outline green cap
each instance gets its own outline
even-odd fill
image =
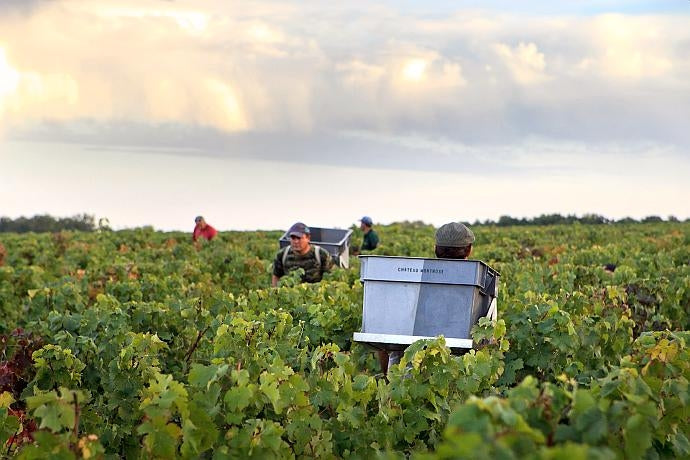
[[[475,237],[472,231],[462,223],[453,222],[451,223],[445,224],[438,229],[436,233],[436,245],[444,247],[464,247],[470,245],[475,241]]]

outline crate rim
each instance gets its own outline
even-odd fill
[[[341,246],[346,243],[350,238],[353,232],[352,229],[342,229],[326,227],[310,227],[310,229],[329,230],[334,230],[345,231],[345,234],[342,239],[336,242],[332,242],[311,240],[311,244],[324,245]],[[290,241],[288,236],[289,230],[285,231],[279,239],[279,241]]]
[[[406,256],[398,256],[382,255],[368,254],[366,255],[358,255],[357,257],[361,259],[364,258],[379,258],[402,259],[413,259],[435,261],[449,261],[472,262],[477,262],[482,264],[496,273],[496,276],[501,276],[499,271],[492,267],[487,263],[481,260],[477,259],[458,259],[438,258],[434,257],[430,258],[428,257]]]

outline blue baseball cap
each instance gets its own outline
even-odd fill
[[[373,221],[371,217],[367,216],[365,216],[360,219],[360,221],[363,223],[370,226],[373,225]]]
[[[304,234],[310,234],[310,229],[305,224],[301,222],[297,222],[291,226],[288,232],[289,237],[290,236],[294,236],[293,235],[301,238]]]

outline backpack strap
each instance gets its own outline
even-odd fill
[[[285,270],[285,265],[288,255],[289,249],[290,251],[290,246],[288,245],[283,251],[282,260],[283,270]]]
[[[321,255],[320,250],[321,252],[321,247],[317,245],[311,245],[314,247],[315,251],[315,256],[317,264],[318,267],[321,268]]]

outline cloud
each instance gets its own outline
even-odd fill
[[[578,70],[594,72],[611,79],[643,79],[660,78],[668,75],[673,71],[674,61],[673,48],[669,47],[669,40],[674,34],[673,29],[669,29],[667,21],[650,21],[646,18],[639,18],[629,17],[617,14],[605,14],[597,18],[588,25],[591,39],[592,53],[580,61],[577,66]]]
[[[121,21],[129,21],[133,20],[137,21],[162,20],[174,22],[182,31],[193,35],[202,34],[208,29],[210,19],[209,15],[201,11],[177,9],[174,5],[165,8],[150,6],[127,6],[123,1],[123,5],[115,5],[109,6],[106,2],[101,8],[92,4],[86,7],[86,11],[100,18],[110,21],[114,20]]]
[[[362,87],[375,85],[381,81],[387,71],[383,66],[365,62],[356,58],[349,61],[340,63],[336,63],[335,67],[336,71],[342,75],[342,79],[345,85],[357,88]]]
[[[516,47],[512,48],[505,44],[500,43],[493,46],[496,53],[503,61],[517,82],[526,85],[534,84],[542,82],[548,78],[544,71],[546,66],[544,54],[540,52],[534,43],[519,43]]]
[[[54,140],[69,139],[89,128],[100,134],[114,126],[138,126],[134,134],[167,145],[159,126],[177,126],[228,134],[279,135],[293,131],[302,136],[324,132],[367,132],[389,136],[415,136],[469,145],[506,145],[533,137],[594,143],[645,142],[690,147],[690,134],[685,126],[690,114],[690,37],[686,15],[519,15],[506,11],[461,10],[445,4],[444,14],[420,13],[389,4],[303,5],[296,3],[245,4],[207,0],[193,2],[149,2],[102,0],[86,2],[44,2],[29,15],[0,16],[0,120],[8,137],[46,137],[46,123]],[[152,131],[146,137],[140,133],[144,126]]]
[[[85,120],[77,123],[46,123],[32,129],[28,137],[18,133],[17,138],[46,144],[60,137],[66,144],[79,143],[95,155],[110,151],[151,155],[164,154],[188,157],[265,161],[269,165],[283,162],[318,165],[339,168],[361,168],[385,171],[394,170],[478,175],[498,181],[508,177],[528,179],[535,175],[553,175],[576,176],[583,174],[607,174],[618,177],[664,177],[672,183],[684,183],[690,172],[690,159],[685,151],[669,143],[567,141],[555,138],[532,137],[513,142],[467,143],[448,137],[433,137],[423,134],[375,133],[369,130],[323,131],[309,133],[289,132],[227,132],[209,127],[174,124],[147,125],[128,123],[93,123]]]
[[[0,3],[0,15],[13,14],[19,13],[22,14],[28,14],[32,12],[37,8],[46,3],[46,0],[2,0]]]
[[[4,49],[0,48],[0,108],[6,96],[12,94],[18,89],[20,77],[18,71],[8,64]]]

